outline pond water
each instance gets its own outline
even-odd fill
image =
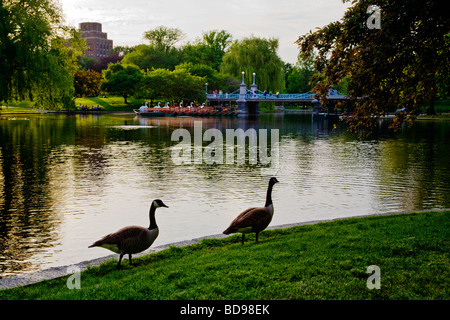
[[[450,122],[423,121],[394,135],[381,135],[376,139],[368,141],[359,140],[325,122],[316,122],[307,114],[264,115],[252,120],[220,118],[138,118],[133,115],[105,115],[95,115],[4,115],[0,117],[0,278],[105,256],[112,253],[100,248],[87,248],[93,241],[126,225],[149,226],[148,210],[152,200],[160,197],[170,208],[157,209],[156,217],[161,232],[153,246],[221,233],[238,213],[251,206],[263,206],[269,177],[274,174],[280,182],[274,188],[272,198],[276,209],[271,226],[283,224],[396,211],[407,211],[450,207]],[[195,144],[195,130],[201,130],[201,135],[213,127],[223,134],[223,160],[229,150],[225,145],[226,130],[254,128],[259,137],[257,151],[262,149],[262,132],[267,129],[267,147],[270,154],[279,154],[278,161],[274,155],[271,163],[249,163],[252,148],[247,143],[245,163],[210,164],[202,160],[198,163],[193,155],[191,164],[175,164],[174,149],[181,142],[171,137],[177,129],[186,129]],[[275,132],[279,135],[279,144],[271,142]],[[203,152],[211,142],[203,141]]]

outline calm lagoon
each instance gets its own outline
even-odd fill
[[[172,149],[180,143],[171,139],[175,130],[183,128],[194,134],[195,121],[201,121],[202,132],[215,127],[225,134],[226,129],[276,129],[279,134],[279,162],[274,174],[280,182],[274,187],[273,196],[275,211],[271,226],[284,224],[397,211],[450,208],[450,121],[419,121],[411,128],[405,128],[396,135],[380,134],[375,140],[361,141],[323,121],[313,121],[309,114],[263,114],[253,120],[218,118],[139,118],[129,114],[106,115],[0,115],[0,278],[105,256],[112,253],[100,248],[87,249],[93,241],[126,225],[149,226],[148,212],[152,199],[161,198],[170,208],[156,211],[160,234],[154,246],[221,233],[238,213],[250,207],[263,205],[270,175],[264,173],[264,164],[225,164],[175,164],[172,158]],[[204,142],[204,148],[212,142]],[[269,154],[272,146],[269,139]]]

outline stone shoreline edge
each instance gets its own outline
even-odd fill
[[[82,271],[87,269],[88,267],[97,266],[109,260],[113,260],[118,258],[117,254],[110,255],[95,259],[83,261],[78,263],[64,266],[55,267],[27,274],[0,279],[0,290],[5,289],[11,289],[17,287],[30,285],[41,281],[54,279],[70,275],[67,270],[74,270],[74,269]],[[343,217],[331,219],[318,220],[280,225],[269,227],[265,230],[284,229],[299,226],[335,221],[353,218],[358,218],[395,215],[413,213],[434,212],[449,211],[450,209],[432,209],[428,210],[416,211],[409,212],[405,211],[397,212],[391,212],[375,214],[355,216]],[[230,235],[216,234],[198,238],[162,245],[152,248],[133,256],[138,257],[169,249],[171,247],[182,247],[195,244],[205,239],[219,239],[231,236]]]

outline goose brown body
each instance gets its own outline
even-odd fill
[[[242,233],[242,243],[244,243],[245,233],[256,233],[256,241],[258,241],[258,236],[260,232],[267,228],[271,221],[274,213],[274,209],[271,197],[272,189],[274,184],[279,181],[274,177],[269,180],[269,184],[266,197],[266,203],[264,207],[254,208],[250,208],[246,210],[241,213],[232,221],[230,225],[223,233],[226,234],[238,233]]]
[[[143,227],[135,226],[130,226],[121,229],[114,233],[109,234],[92,244],[89,248],[94,247],[103,247],[117,253],[130,254],[135,254],[143,251],[150,247],[159,234],[159,230],[158,228],[151,230]]]
[[[156,208],[161,207],[168,207],[159,199],[153,201],[151,206],[149,215],[150,219],[150,224],[149,228],[146,228],[138,226],[131,226],[125,227],[113,233],[107,235],[90,245],[89,248],[96,247],[102,247],[116,253],[120,254],[119,261],[117,266],[119,269],[123,256],[127,253],[129,256],[130,265],[132,263],[132,254],[139,253],[149,248],[153,243],[159,234],[159,229],[156,223],[155,214]]]

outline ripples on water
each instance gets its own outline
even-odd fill
[[[0,118],[0,277],[78,262],[107,255],[108,250],[86,248],[95,240],[126,225],[148,225],[148,211],[152,199],[161,198],[170,208],[157,210],[157,220],[161,232],[154,246],[222,232],[236,215],[248,207],[263,205],[269,176],[261,175],[261,165],[174,165],[171,159],[171,150],[178,142],[171,141],[171,135],[176,128],[187,128],[192,134],[194,120],[202,121],[203,130],[217,128],[223,131],[228,128],[280,129],[280,166],[276,175],[280,183],[274,187],[273,196],[275,211],[272,225],[403,210],[415,210],[450,207],[448,196],[450,189],[449,141],[450,123],[421,123],[395,136],[387,136],[371,141],[358,141],[344,132],[329,130],[326,123],[314,123],[309,116],[261,116],[258,121],[182,118],[138,119],[127,115],[105,116],[31,116],[27,118]]]

